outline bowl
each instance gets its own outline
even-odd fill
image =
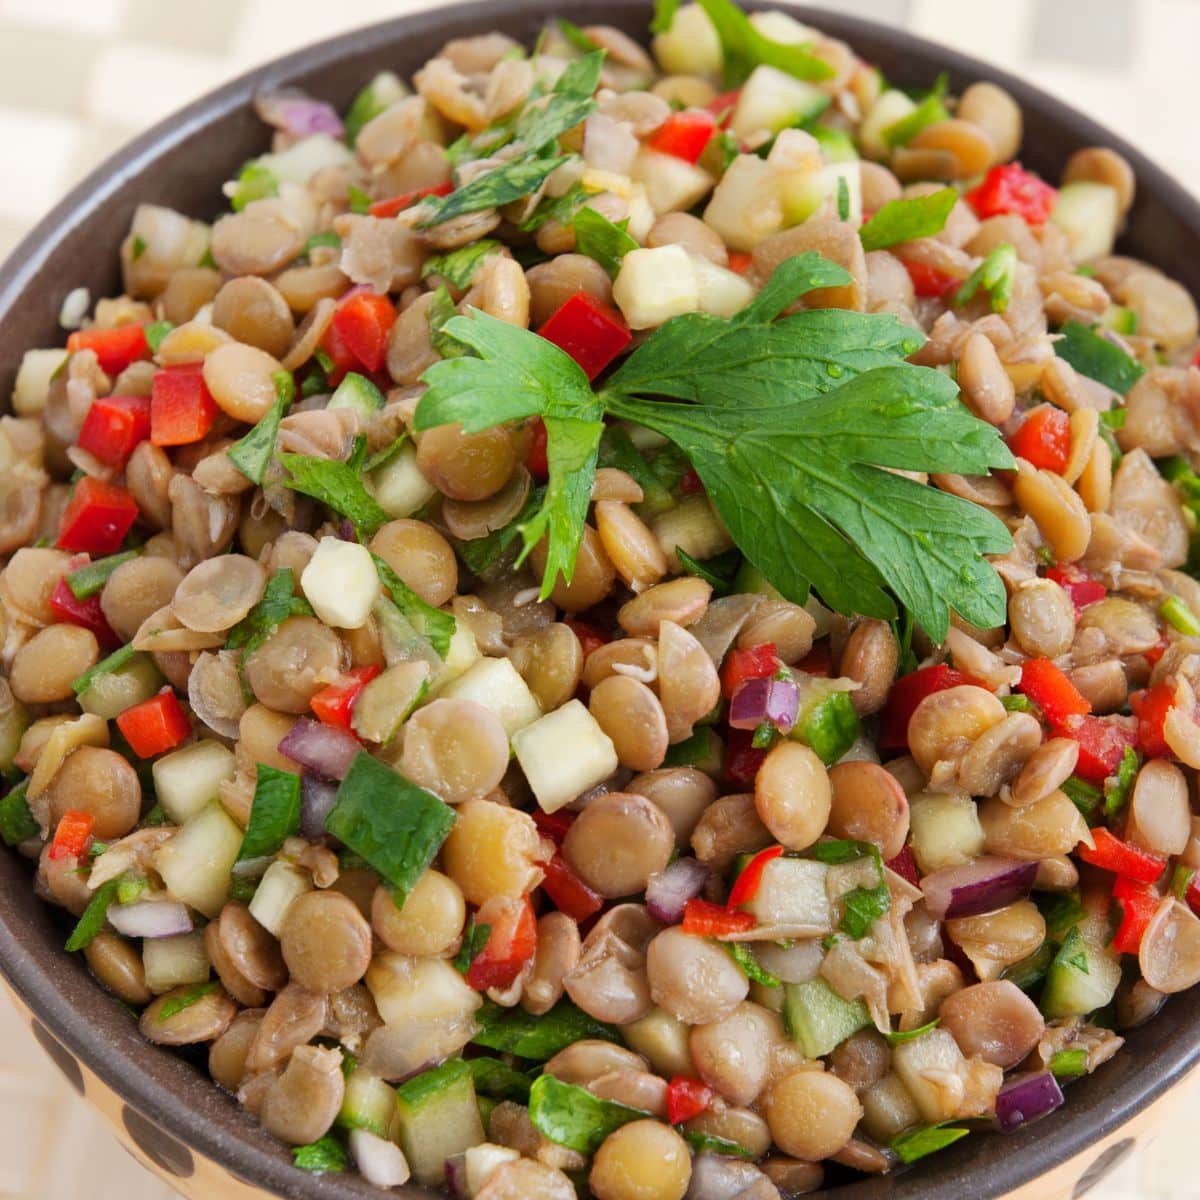
[[[0,326],[5,332],[0,364],[0,395],[9,395],[22,350],[62,342],[57,316],[64,294],[80,284],[103,296],[120,289],[116,250],[138,202],[151,201],[204,217],[217,215],[221,183],[267,146],[268,134],[251,109],[251,97],[261,88],[297,84],[344,109],[364,80],[386,67],[408,76],[448,39],[497,28],[529,44],[552,14],[588,23],[598,16],[642,39],[652,13],[648,0],[608,0],[600,14],[590,0],[482,0],[376,24],[281,58],[242,76],[160,123],[97,169],[41,222],[0,270]],[[354,1175],[313,1176],[292,1167],[290,1153],[207,1079],[201,1060],[162,1050],[143,1041],[127,1011],[89,976],[81,957],[63,953],[63,923],[32,894],[29,865],[10,853],[0,854],[0,971],[35,1037],[73,1086],[101,1111],[133,1156],[192,1200],[286,1197],[296,1200],[377,1200],[381,1193]],[[1067,1106],[1012,1138],[978,1133],[909,1170],[887,1177],[834,1179],[821,1195],[843,1200],[986,1200],[1004,1195],[1029,1200],[1077,1200],[1129,1154],[1200,1061],[1200,1027],[1187,996],[1177,996],[1153,1021],[1132,1033],[1118,1058],[1069,1089]],[[1026,112],[1023,163],[1055,180],[1068,154],[1083,145],[1108,144],[1126,156],[1137,174],[1138,194],[1120,247],[1163,268],[1200,296],[1200,204],[1141,153],[1071,108],[998,69],[908,34],[835,12],[794,8],[796,16],[848,41],[899,85],[923,86],[945,69],[955,92],[982,78],[1005,86]],[[430,1194],[412,1186],[388,1194],[413,1199]]]

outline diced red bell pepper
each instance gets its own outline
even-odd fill
[[[1200,872],[1193,871],[1189,878],[1183,898],[1192,911],[1200,915]]]
[[[58,548],[86,552],[96,558],[116,553],[138,516],[138,505],[130,493],[119,486],[88,476],[78,481],[62,515],[57,543]]]
[[[941,270],[925,263],[901,260],[913,284],[917,296],[927,298],[943,298],[960,287],[963,282],[962,278]]]
[[[1148,664],[1153,667],[1159,662],[1169,647],[1170,643],[1166,636],[1162,636],[1156,645],[1145,651],[1143,656]]]
[[[1092,578],[1073,564],[1051,567],[1046,573],[1046,577],[1059,584],[1068,594],[1078,615],[1087,606],[1104,598],[1108,594],[1104,584]]]
[[[529,897],[523,896],[518,899],[507,897],[494,897],[481,906],[476,916],[477,924],[490,926],[490,932],[486,943],[470,964],[466,976],[468,986],[481,991],[490,988],[506,988],[514,982],[526,963],[535,954],[537,943],[536,919]]]
[[[152,698],[125,710],[116,718],[119,729],[135,753],[141,758],[151,758],[174,748],[182,743],[191,733],[190,723],[173,690],[168,685]]]
[[[70,857],[81,859],[85,856],[92,840],[95,821],[91,813],[68,809],[62,816],[55,831],[49,852],[49,858],[53,860]]]
[[[320,348],[332,365],[326,372],[327,383],[332,387],[336,387],[348,372],[361,370],[361,365],[332,322],[321,339]]]
[[[585,292],[578,292],[566,300],[547,320],[537,332],[571,356],[586,374],[589,380],[593,380],[627,348],[632,339],[632,334],[619,314]]]
[[[599,628],[592,624],[572,617],[566,617],[564,622],[576,635],[580,642],[585,660],[594,651],[607,643],[608,639],[604,635]]]
[[[1070,456],[1071,434],[1068,413],[1047,404],[1037,406],[1030,411],[1016,431],[1008,440],[1012,453],[1027,460],[1035,467],[1062,474],[1066,467]]]
[[[1031,225],[1042,225],[1049,219],[1057,199],[1058,191],[1017,162],[993,166],[979,186],[965,193],[963,197],[981,219],[1006,214],[1017,215]]]
[[[688,495],[699,494],[705,491],[703,482],[693,466],[689,468],[680,479],[679,486],[680,495]]]
[[[919,885],[919,874],[911,848],[906,844],[893,859],[887,861],[886,866],[910,883],[915,886]]]
[[[72,332],[68,337],[67,348],[72,353],[84,350],[92,350],[96,355],[101,369],[111,377],[119,374],[134,362],[148,357],[150,352],[143,325],[137,324],[128,324],[109,329],[91,329]]]
[[[90,630],[102,647],[114,649],[121,644],[104,615],[101,606],[99,593],[82,600],[75,597],[64,577],[59,579],[49,599],[49,606],[58,622],[71,624]]]
[[[703,109],[690,109],[685,111],[673,113],[661,127],[650,138],[647,144],[650,149],[681,159],[692,164],[696,164],[717,128],[713,112]]]
[[[1088,782],[1100,784],[1117,771],[1127,747],[1137,744],[1137,734],[1112,718],[1103,718],[1091,715],[1069,717],[1056,732],[1078,742],[1079,750],[1075,773]]]
[[[106,465],[121,469],[137,445],[151,436],[151,400],[145,396],[110,396],[96,398],[88,410],[77,441],[78,446]]]
[[[705,106],[708,112],[712,114],[722,129],[727,128],[732,116],[733,110],[736,106],[741,94],[741,88],[718,94]]]
[[[782,664],[775,643],[764,643],[744,648],[734,647],[729,651],[721,668],[722,691],[726,699],[730,698],[740,685],[749,679],[769,678],[779,670]]]
[[[709,1108],[714,1096],[713,1089],[700,1080],[682,1075],[675,1075],[669,1083],[667,1095],[667,1113],[669,1122],[674,1126],[698,1116]]]
[[[730,909],[735,909],[753,900],[759,889],[766,866],[784,853],[784,848],[781,844],[767,848],[759,852],[750,860],[734,882],[729,894],[726,906]]]
[[[1158,910],[1162,897],[1151,884],[1134,882],[1126,877],[1119,877],[1114,882],[1112,893],[1113,899],[1120,905],[1122,917],[1121,922],[1113,938],[1112,947],[1120,953],[1137,954],[1146,929]]]
[[[1170,709],[1174,706],[1176,687],[1174,679],[1167,679],[1147,689],[1133,693],[1130,697],[1131,708],[1138,721],[1137,744],[1140,751],[1148,758],[1170,757],[1172,752],[1165,739],[1164,731],[1165,721]]]
[[[1095,848],[1080,845],[1077,850],[1079,857],[1089,864],[1136,882],[1148,884],[1156,882],[1162,875],[1168,861],[1123,841],[1102,825],[1091,830]]]
[[[389,218],[410,207],[419,201],[430,196],[446,196],[453,190],[453,182],[447,181],[441,184],[411,191],[371,204],[368,211],[371,216],[379,218]]]
[[[530,423],[531,438],[526,461],[526,466],[532,477],[539,482],[546,482],[549,474],[547,451],[548,437],[544,420],[538,415]]]
[[[310,701],[310,707],[319,720],[326,724],[352,732],[352,719],[355,704],[367,684],[382,672],[378,665],[371,664],[346,671],[340,681],[325,686],[315,693]]]
[[[757,921],[752,914],[729,909],[724,906],[711,903],[700,898],[694,898],[686,902],[682,924],[683,932],[699,936],[719,937],[731,934],[747,932],[755,928]]]
[[[893,685],[881,720],[879,745],[883,750],[906,750],[908,725],[915,710],[926,697],[940,691],[962,685],[987,686],[982,680],[942,663],[921,668],[897,679]]]
[[[150,411],[151,428],[150,439],[154,445],[163,447],[192,444],[203,439],[211,429],[217,414],[217,406],[204,381],[201,364],[187,364],[160,369],[153,376]]]
[[[753,259],[751,254],[747,252],[737,251],[728,251],[728,268],[732,271],[740,275],[745,274],[749,269],[752,264]]]
[[[578,877],[560,853],[556,853],[544,869],[544,877],[541,885],[543,890],[558,910],[578,922],[583,922],[601,910],[605,900]]]
[[[753,785],[758,772],[767,754],[767,749],[753,746],[754,731],[730,728],[726,740],[724,771],[726,782],[742,786]]]
[[[1067,718],[1089,714],[1091,710],[1091,704],[1079,691],[1063,671],[1048,659],[1032,659],[1023,664],[1020,685],[1022,692],[1040,708],[1046,719],[1056,729],[1062,727]]]
[[[531,814],[535,824],[542,835],[553,840],[556,846],[560,847],[575,819],[575,814],[562,810],[551,813],[545,812],[539,808],[535,808]]]
[[[362,291],[354,293],[340,302],[332,318],[331,327],[357,361],[370,372],[380,371],[386,359],[388,337],[397,317],[397,312],[388,297],[371,291]]]

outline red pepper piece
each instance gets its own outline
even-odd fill
[[[87,413],[78,438],[78,446],[109,466],[121,469],[136,446],[151,436],[151,398],[144,396],[110,396],[96,398]]]
[[[732,911],[721,905],[714,904],[699,898],[693,898],[686,903],[682,925],[683,932],[699,936],[716,937],[751,931],[758,924],[753,914],[737,911]]]
[[[381,668],[376,665],[367,665],[346,671],[342,680],[328,685],[318,691],[311,699],[310,706],[315,715],[324,723],[352,732],[352,720],[354,707],[363,690],[370,681],[380,674]]]
[[[189,445],[201,440],[209,433],[217,414],[217,406],[204,381],[200,363],[159,369],[153,377],[150,409],[151,427],[150,439],[155,446]]]
[[[1137,736],[1135,732],[1113,719],[1086,715],[1067,718],[1058,732],[1079,743],[1079,753],[1075,773],[1089,782],[1101,784],[1118,769],[1127,747],[1137,744]]]
[[[547,455],[547,446],[548,438],[544,420],[539,416],[533,418],[530,424],[531,439],[526,461],[526,466],[533,478],[539,482],[547,482],[549,470]]]
[[[1067,413],[1050,405],[1039,405],[1031,410],[1016,431],[1009,439],[1009,446],[1015,456],[1024,458],[1035,467],[1062,474],[1068,463],[1071,441],[1069,418]]]
[[[168,685],[150,699],[125,710],[116,718],[119,729],[135,753],[141,758],[150,758],[172,749],[182,743],[191,733],[190,723],[173,690]]]
[[[647,143],[650,149],[681,159],[693,165],[697,162],[716,130],[716,122],[713,112],[703,109],[692,109],[672,114]]]
[[[545,873],[541,886],[543,890],[557,909],[578,922],[584,921],[599,912],[605,900],[579,878],[560,853],[556,853],[544,869]]]
[[[728,251],[728,268],[738,274],[745,274],[749,269],[752,264],[752,256],[749,252],[733,251]]]
[[[1082,716],[1091,713],[1091,704],[1079,691],[1061,669],[1048,659],[1032,659],[1023,664],[1020,685],[1022,692],[1040,708],[1046,719],[1053,727],[1060,728],[1069,717]]]
[[[705,491],[704,485],[694,467],[689,467],[679,481],[679,491],[681,495],[699,494]]]
[[[1132,694],[1130,700],[1132,711],[1138,720],[1137,741],[1138,748],[1147,758],[1170,757],[1172,752],[1165,739],[1164,729],[1166,717],[1174,704],[1176,687],[1174,679],[1167,679],[1147,689]]]
[[[768,678],[776,673],[782,666],[775,643],[764,643],[751,647],[730,649],[721,668],[722,691],[726,698],[730,698],[740,685],[748,679]]]
[[[918,887],[920,876],[910,847],[906,844],[897,856],[887,861],[886,866],[913,885]]]
[[[535,951],[537,942],[536,920],[529,897],[518,898],[494,897],[481,906],[476,916],[477,924],[491,926],[488,940],[470,964],[465,980],[472,988],[481,991],[491,988],[506,988],[513,983]]]
[[[562,810],[552,813],[545,812],[536,807],[531,814],[535,824],[542,835],[553,840],[556,846],[560,846],[575,819],[574,814]]]
[[[128,324],[109,329],[91,329],[72,332],[68,337],[67,348],[72,353],[84,350],[92,350],[96,354],[101,369],[111,377],[119,374],[133,362],[149,357],[149,347],[143,326],[138,324]]]
[[[113,650],[122,643],[111,628],[101,609],[99,594],[81,600],[75,597],[64,577],[59,579],[49,599],[49,606],[58,622],[76,625],[91,631],[103,647]]]
[[[752,743],[754,732],[750,730],[731,729],[726,739],[726,748],[724,770],[726,780],[731,783],[741,785],[752,785],[767,754],[767,749],[754,747]]]
[[[627,348],[632,339],[632,334],[618,313],[585,293],[578,292],[565,301],[548,319],[537,332],[570,355],[584,371],[589,380],[593,380]]]
[[[726,907],[730,909],[735,909],[753,900],[759,889],[766,866],[784,853],[784,848],[781,844],[767,848],[759,852],[750,860],[734,882],[728,897]]]
[[[49,852],[49,858],[53,860],[69,857],[81,859],[85,856],[92,840],[95,820],[93,814],[76,810],[67,810],[61,817],[55,832]]]
[[[671,1080],[668,1087],[667,1099],[668,1119],[673,1126],[698,1116],[709,1108],[714,1095],[713,1089],[698,1079],[676,1074]]]
[[[1057,199],[1058,191],[1016,162],[994,166],[979,186],[965,193],[963,197],[982,219],[1005,214],[1018,215],[1030,225],[1042,225],[1049,219]]]
[[[138,506],[132,496],[122,487],[88,476],[78,481],[62,515],[57,542],[58,548],[86,552],[95,557],[102,557],[118,551],[126,535],[138,517]]]
[[[428,196],[446,196],[453,190],[453,182],[447,181],[442,184],[406,192],[371,204],[368,211],[371,216],[379,218],[390,218]]]
[[[332,387],[336,387],[348,372],[361,370],[361,364],[345,342],[332,321],[321,339],[320,348],[333,365],[326,373],[327,382]]]
[[[572,617],[566,617],[564,622],[576,635],[580,642],[585,660],[593,652],[601,646],[607,644],[608,640],[599,628],[592,624]]]
[[[1163,635],[1157,644],[1144,652],[1144,656],[1148,664],[1152,666],[1156,665],[1161,659],[1170,645],[1169,640]]]
[[[892,688],[880,726],[880,747],[889,750],[906,750],[908,725],[916,708],[927,696],[952,687],[963,685],[988,686],[977,678],[943,664],[935,664],[910,673],[897,679]]]
[[[1166,860],[1121,840],[1105,827],[1098,827],[1091,830],[1095,848],[1080,845],[1077,850],[1079,857],[1090,864],[1136,882],[1148,884],[1156,882],[1162,875],[1167,865]]]
[[[331,323],[332,328],[356,361],[370,373],[381,369],[386,359],[388,335],[397,318],[396,310],[388,298],[375,292],[364,291],[355,293],[342,301],[335,311]]]
[[[912,281],[917,296],[927,298],[943,298],[960,287],[963,283],[963,279],[927,264],[919,262],[901,261]]]
[[[1121,954],[1137,954],[1146,930],[1158,909],[1162,898],[1150,885],[1133,885],[1124,889],[1122,896],[1117,896],[1118,888],[1114,886],[1113,896],[1120,905],[1122,917],[1121,922],[1113,938],[1112,947]]]
[[[736,106],[741,94],[741,88],[718,94],[705,106],[708,112],[712,114],[717,121],[719,128],[723,129],[727,128],[731,119],[733,110]]]
[[[1064,588],[1074,605],[1077,614],[1081,613],[1085,607],[1102,599],[1108,594],[1104,584],[1092,578],[1073,564],[1063,566],[1055,566],[1047,570],[1046,576]]]

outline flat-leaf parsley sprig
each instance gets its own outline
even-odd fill
[[[671,319],[652,334],[596,392],[570,356],[538,335],[476,312],[449,320],[444,331],[474,353],[435,363],[422,377],[428,386],[413,421],[417,431],[459,421],[467,433],[537,415],[546,423],[549,479],[541,507],[522,527],[525,554],[545,536],[549,545],[542,592],[547,596],[560,572],[569,581],[585,523],[605,414],[634,421],[665,435],[687,455],[742,553],[787,597],[802,603],[811,585],[837,611],[893,619],[897,600],[935,640],[945,638],[951,609],[981,628],[1004,622],[1005,589],[984,555],[1006,552],[1012,541],[1002,521],[979,506],[893,473],[897,470],[979,474],[1014,463],[997,430],[974,417],[958,400],[956,385],[943,373],[904,362],[923,342],[920,334],[891,317],[840,310],[811,310],[779,316],[806,292],[849,282],[845,270],[811,252],[784,262],[749,307],[730,319],[691,313]]]

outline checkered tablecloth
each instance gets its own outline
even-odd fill
[[[206,91],[263,60],[347,28],[437,4],[439,0],[357,0],[351,5],[318,0],[0,0],[0,258],[69,186],[135,133]],[[1134,141],[1186,183],[1200,191],[1200,144],[1193,105],[1200,38],[1200,0],[827,0],[824,6],[862,13],[982,57],[1034,80]],[[33,1200],[171,1200],[174,1194],[135,1165],[52,1070],[26,1032],[0,1003],[0,1197]],[[1191,1160],[1196,1095],[1179,1097],[1172,1125],[1089,1196],[1093,1200],[1200,1200],[1200,1177]],[[596,0],[597,20],[603,20],[604,4]]]

